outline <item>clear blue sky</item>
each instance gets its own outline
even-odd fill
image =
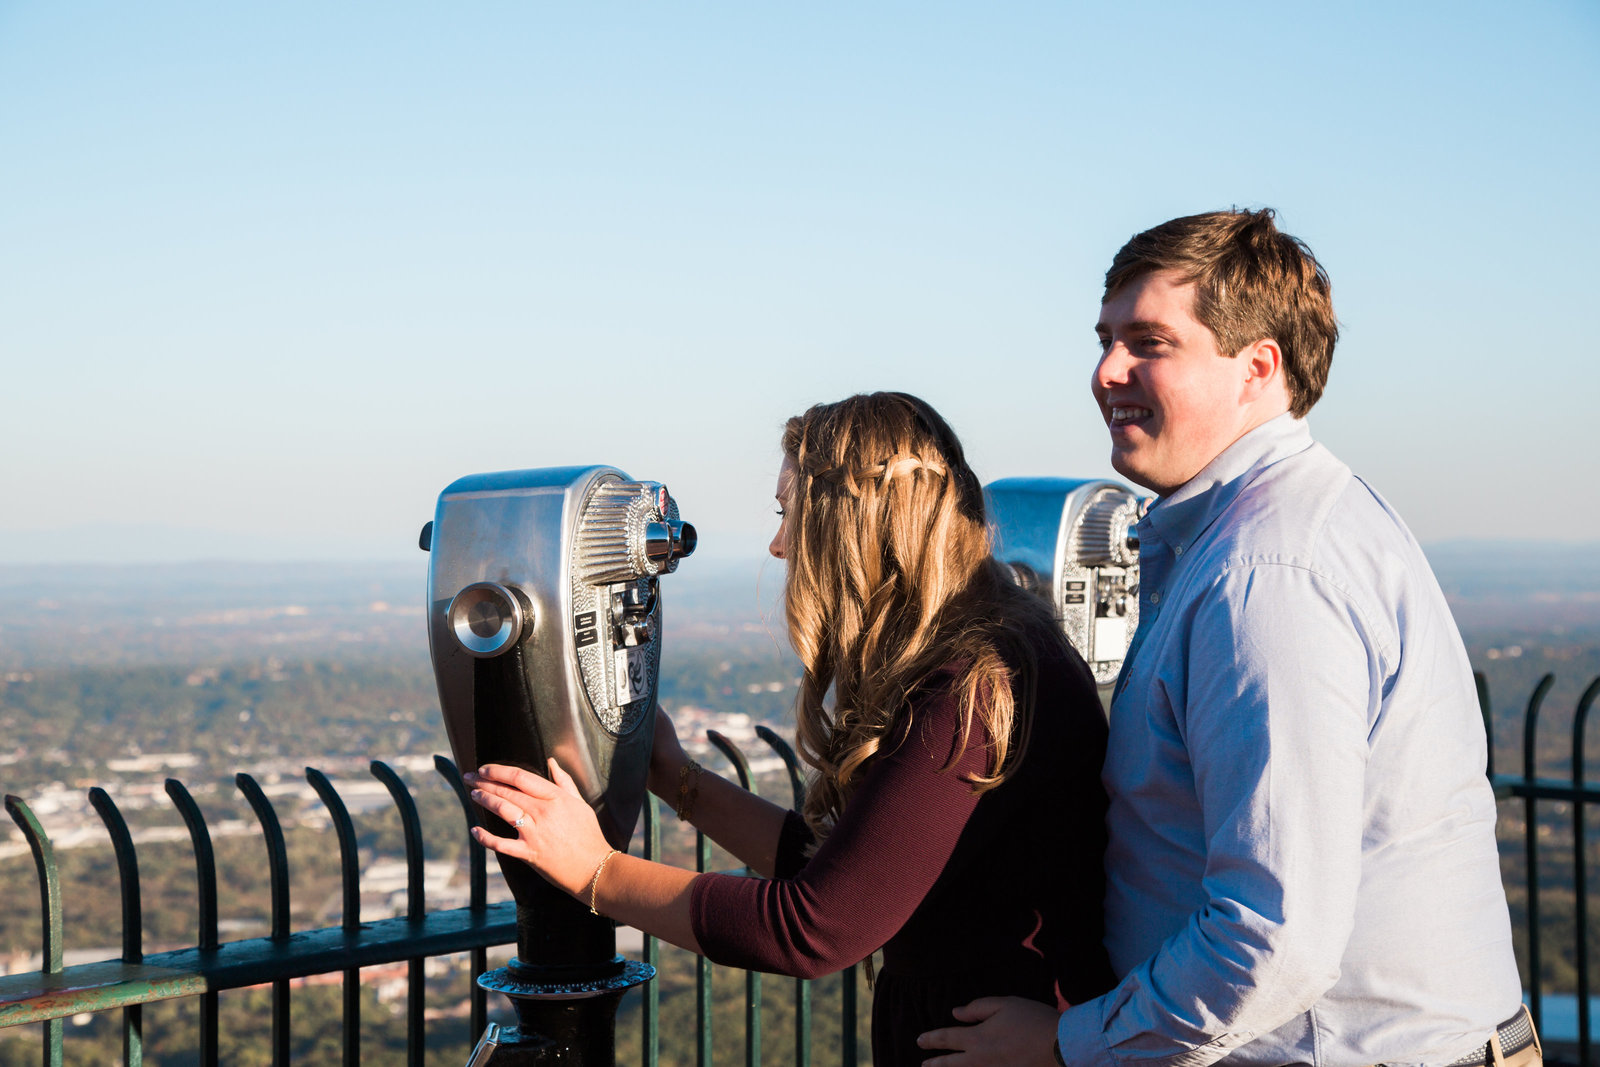
[[[1174,215],[1233,205],[1271,205],[1328,265],[1345,334],[1312,430],[1397,505],[1423,540],[1517,536],[1600,539],[1600,350],[1593,328],[1600,282],[1600,6],[1576,0],[1519,4],[933,4],[457,5],[0,2],[0,562],[214,558],[416,558],[415,535],[445,483],[470,471],[602,461],[670,484],[711,555],[751,556],[766,544],[781,422],[810,403],[876,387],[921,392],[961,431],[981,476],[1109,474],[1105,433],[1088,395],[1100,274],[1129,234]]]

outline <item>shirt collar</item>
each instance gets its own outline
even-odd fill
[[[1220,453],[1194,477],[1151,507],[1144,521],[1167,546],[1187,549],[1267,466],[1308,449],[1313,443],[1307,422],[1286,412],[1250,431]]]

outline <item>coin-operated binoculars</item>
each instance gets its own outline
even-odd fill
[[[1121,665],[1138,625],[1139,540],[1134,528],[1148,504],[1117,481],[1052,478],[1009,478],[990,483],[985,490],[995,558],[1008,566],[1018,584],[1046,599],[1071,642],[1091,668],[1107,710]]]
[[[493,761],[547,773],[547,757],[557,758],[593,807],[610,846],[625,851],[645,800],[662,640],[658,580],[694,550],[697,537],[662,484],[633,481],[614,468],[598,466],[525,470],[474,475],[454,481],[440,495],[434,520],[423,528],[422,547],[431,552],[428,588],[430,648],[448,737],[458,766],[469,770]],[[517,904],[517,954],[507,966],[481,975],[478,984],[511,997],[519,1025],[501,1030],[489,1063],[613,1064],[615,1009],[624,990],[653,978],[654,968],[616,954],[614,922],[595,915],[519,861],[496,857]],[[510,826],[485,810],[482,822],[492,833],[510,834]]]

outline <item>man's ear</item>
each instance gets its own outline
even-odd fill
[[[1244,399],[1252,402],[1271,392],[1281,390],[1284,397],[1287,398],[1287,383],[1281,348],[1276,340],[1269,337],[1257,341],[1246,347],[1237,355],[1245,374],[1242,391]]]

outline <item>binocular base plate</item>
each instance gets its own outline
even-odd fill
[[[530,968],[501,967],[484,973],[477,980],[479,986],[489,991],[498,992],[515,999],[546,1000],[575,1000],[592,998],[623,991],[651,980],[657,975],[655,967],[640,961],[621,959],[622,971],[610,977],[579,981],[537,981],[537,972]]]

